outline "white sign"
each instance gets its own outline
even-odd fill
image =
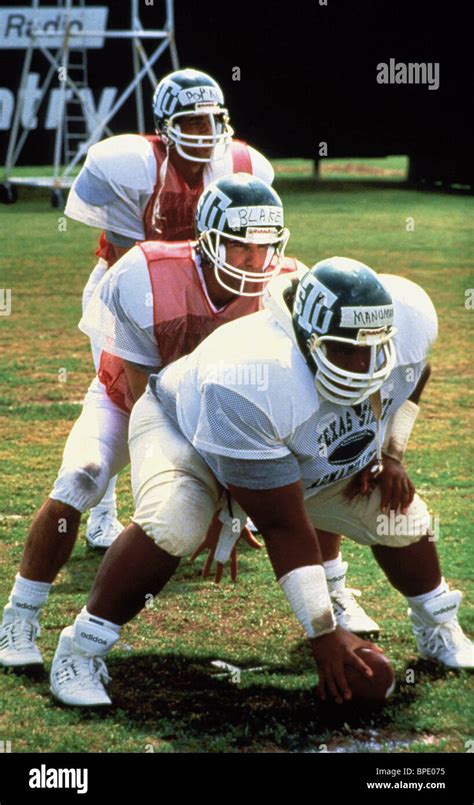
[[[62,119],[61,103],[70,101],[73,96],[71,88],[64,91],[59,88],[54,88],[49,92],[42,108],[41,117],[38,108],[38,103],[41,97],[40,78],[40,73],[29,73],[26,78],[24,88],[18,92],[16,103],[21,103],[21,125],[27,129],[32,130],[42,127],[47,130],[55,130]],[[91,88],[80,88],[79,93],[89,133],[106,117],[113,105],[118,93],[118,87],[106,86],[101,88],[100,94],[92,92]],[[7,131],[11,128],[15,106],[15,97],[12,91],[6,87],[0,87],[0,131]]]
[[[37,37],[33,42],[40,42],[44,47],[57,48],[62,47],[66,33],[73,34],[70,41],[70,47],[96,49],[103,47],[109,9],[105,6],[99,6],[84,8],[73,8],[69,9],[54,7],[45,7],[38,9],[23,6],[21,7],[9,7],[0,9],[0,49],[26,49],[31,45],[33,31]],[[100,32],[100,36],[75,36],[82,31],[89,31]]]

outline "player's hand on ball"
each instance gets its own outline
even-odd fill
[[[381,493],[381,511],[392,510],[396,511],[400,506],[402,515],[406,513],[414,497],[415,489],[403,465],[391,457],[383,456],[383,471],[377,480]]]
[[[338,704],[351,700],[351,692],[345,673],[344,666],[352,666],[370,678],[373,673],[371,669],[355,651],[361,648],[369,648],[378,652],[383,653],[379,647],[369,641],[364,640],[338,626],[335,631],[317,638],[310,640],[312,652],[318,669],[319,681],[317,691],[322,700],[332,699]]]
[[[208,530],[205,538],[191,556],[191,561],[194,561],[203,551],[208,550],[207,558],[202,571],[202,578],[207,579],[210,574],[220,534],[223,526],[216,513]],[[237,544],[243,538],[249,546],[255,549],[259,549],[264,546],[257,540],[245,525],[235,546],[232,550],[230,557],[230,575],[232,581],[236,581],[238,573],[238,567]],[[220,562],[216,562],[216,566],[214,582],[218,584],[222,579],[224,568],[224,564]]]

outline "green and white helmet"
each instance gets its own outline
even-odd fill
[[[202,255],[213,265],[216,278],[221,286],[242,296],[255,297],[263,295],[265,289],[263,285],[279,273],[284,256],[284,252],[290,233],[284,226],[284,213],[281,199],[271,186],[255,176],[242,172],[224,176],[208,185],[199,199],[196,214],[196,227],[199,246]],[[226,260],[225,241],[268,245],[264,267],[258,272],[245,270],[232,265]],[[229,284],[229,278],[238,279],[241,285],[237,289]],[[260,286],[254,290],[244,290],[246,285]]]
[[[358,261],[347,258],[335,257],[317,262],[301,280],[296,291],[293,309],[293,325],[298,343],[315,378],[316,388],[323,397],[334,403],[344,405],[355,405],[377,392],[393,370],[396,357],[392,339],[397,329],[393,326],[394,307],[391,295],[372,269]],[[370,347],[371,355],[369,370],[365,373],[356,373],[339,367],[328,359],[326,347],[327,342],[339,342],[362,347]]]
[[[181,157],[194,162],[210,162],[214,157],[214,149],[219,145],[226,146],[231,140],[233,131],[229,124],[228,112],[225,106],[222,89],[212,77],[201,71],[193,69],[182,69],[165,76],[156,87],[153,99],[153,111],[156,130],[165,144],[173,144]],[[181,131],[180,119],[185,116],[205,116],[209,116],[211,134],[187,134]],[[212,154],[208,157],[194,156],[183,150],[183,146],[187,149],[213,148]]]

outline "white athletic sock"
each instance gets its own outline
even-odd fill
[[[336,558],[322,563],[323,564],[329,591],[331,592],[337,590],[343,589],[345,585],[345,580],[348,564],[348,563],[342,561],[342,555],[340,552]]]
[[[51,583],[35,581],[23,578],[20,574],[17,574],[15,580],[7,605],[4,609],[4,613],[7,619],[12,616],[22,618],[26,620],[34,620],[38,618],[41,609],[47,601],[49,593],[51,587]]]
[[[121,626],[92,614],[87,610],[87,607],[84,607],[78,615],[78,619],[85,620],[90,622],[98,626],[102,626],[107,629],[114,631],[118,634],[120,634]]]
[[[413,597],[406,596],[406,599],[411,607],[415,607],[416,608],[421,606],[429,600],[438,596],[448,591],[449,587],[444,578],[442,578],[440,584],[430,592],[417,596],[411,596]]]
[[[109,482],[106,490],[101,500],[93,510],[100,511],[104,510],[109,511],[114,514],[115,518],[117,515],[117,510],[116,506],[117,502],[116,498],[115,489],[117,481],[118,476],[114,476]]]
[[[118,640],[120,635],[121,626],[93,615],[84,607],[76,618],[73,629],[73,641],[76,649],[85,654],[91,656],[99,655],[104,656],[108,653]]]

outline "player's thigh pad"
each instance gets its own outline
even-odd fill
[[[201,457],[165,413],[153,394],[148,389],[133,408],[130,423],[129,436],[132,488],[135,504],[135,512],[132,520],[166,552],[174,556],[186,556],[191,554],[204,538],[220,499],[221,494],[215,478]]]
[[[343,493],[349,481],[344,480],[329,487],[306,499],[305,504],[312,523],[318,528],[332,532],[343,534],[362,545],[384,545],[390,547],[405,547],[420,540],[425,534],[430,533],[431,519],[426,504],[416,493],[406,514],[402,515],[399,508],[396,512],[380,512],[381,494],[377,486],[368,497],[358,496],[349,501],[344,497]]]
[[[112,402],[107,395],[104,387],[96,378],[90,386],[85,398],[82,411],[72,428],[65,445],[62,464],[50,497],[70,505],[82,513],[99,503],[107,487],[109,480],[129,463],[128,442],[128,431],[129,415]]]

